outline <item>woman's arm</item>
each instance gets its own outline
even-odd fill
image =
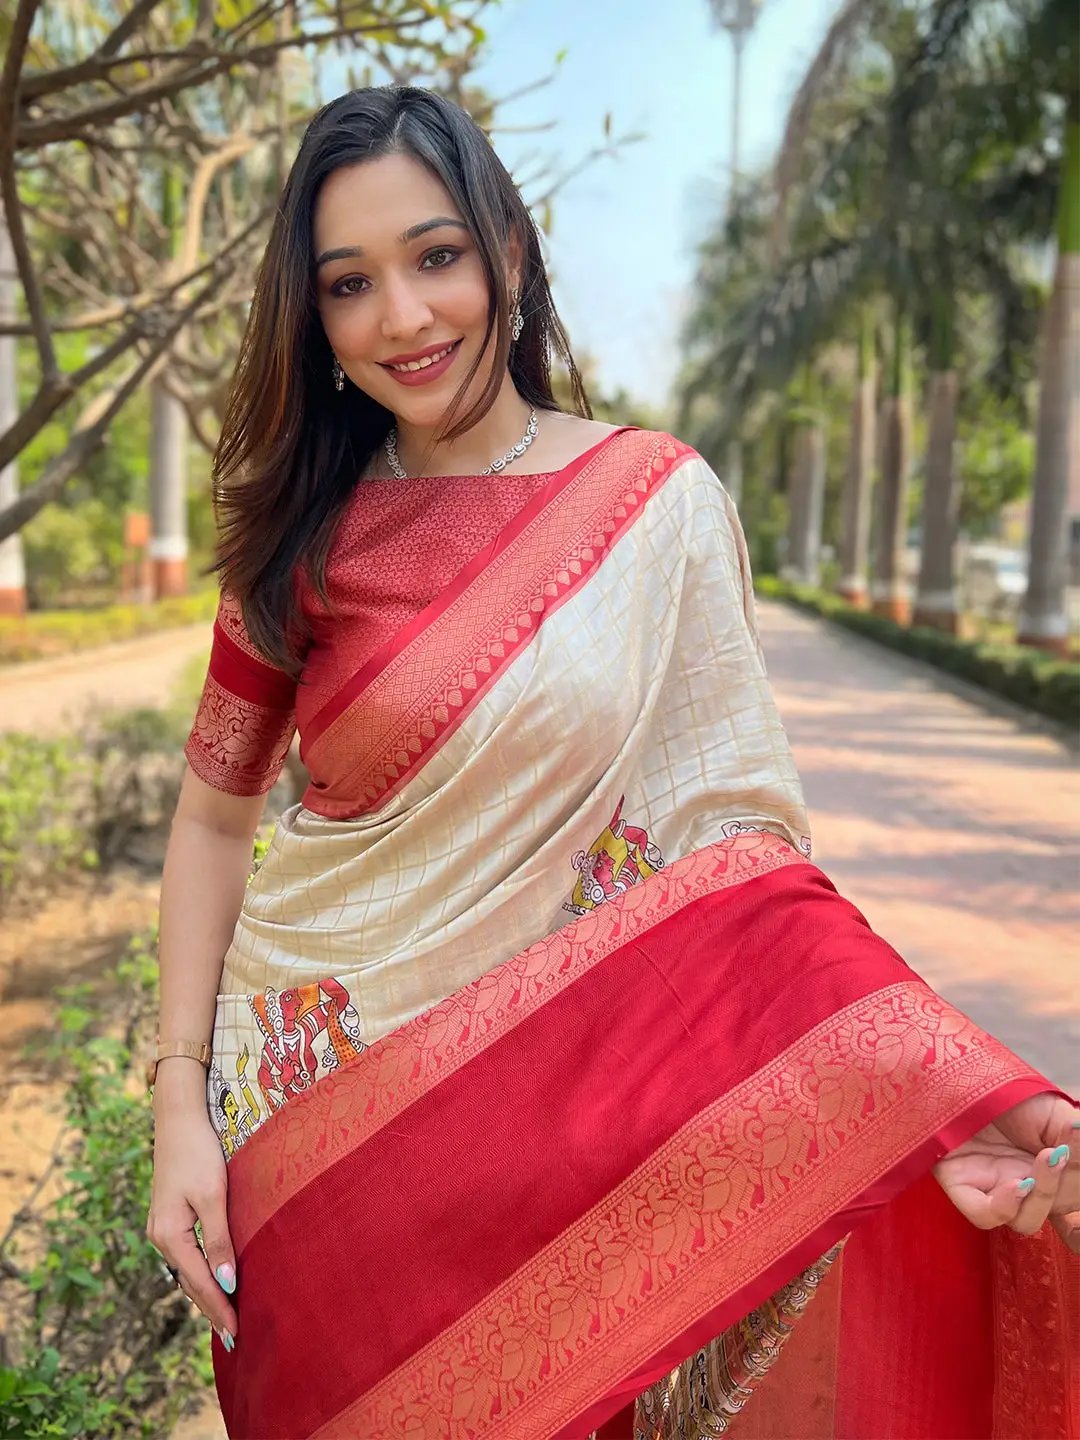
[[[211,1042],[222,963],[233,934],[251,867],[253,839],[265,805],[266,796],[234,796],[213,788],[188,769],[183,781],[165,857],[160,900],[160,1011],[158,1032],[162,1041],[182,1039]],[[237,1315],[225,1297],[235,1288],[235,1262],[225,1215],[225,1162],[207,1113],[205,1068],[195,1059],[169,1056],[159,1062],[154,1093],[155,1133],[154,1189],[147,1229],[148,1237],[179,1272],[183,1287],[220,1330],[235,1336]],[[200,1250],[193,1231],[196,1218],[201,1222],[206,1257]]]
[[[251,867],[254,837],[265,806],[266,796],[234,796],[212,788],[189,769],[184,777],[165,856],[160,899],[160,1007],[159,1034],[162,1040],[185,1039],[211,1041],[222,962],[233,934]],[[205,1105],[205,1073],[197,1062],[178,1057],[161,1060],[156,1095],[179,1096],[199,1090],[199,1103]]]

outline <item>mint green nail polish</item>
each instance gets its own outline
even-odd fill
[[[233,1266],[227,1263],[222,1263],[215,1271],[215,1275],[223,1290],[230,1295],[234,1293],[236,1288],[235,1272]]]
[[[228,1330],[221,1328],[217,1332],[227,1352],[231,1352],[234,1347],[234,1338]]]
[[[1028,1195],[1034,1188],[1036,1183],[1034,1177],[1027,1177],[1018,1182],[1017,1191],[1022,1197]]]
[[[1069,1146],[1063,1144],[1058,1146],[1053,1150],[1048,1158],[1048,1164],[1053,1168],[1070,1157],[1070,1151]]]

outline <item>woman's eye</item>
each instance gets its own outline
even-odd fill
[[[421,266],[428,268],[444,268],[458,258],[460,251],[447,247],[438,247],[425,255]],[[429,261],[434,262],[431,266]]]
[[[362,293],[361,289],[349,287],[367,286],[367,281],[363,277],[353,276],[338,282],[331,288],[331,294],[335,296],[346,296]]]

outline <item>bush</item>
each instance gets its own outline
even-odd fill
[[[26,525],[21,533],[26,565],[28,591],[31,604],[36,607],[58,604],[74,588],[103,585],[115,588],[124,559],[123,514],[101,498],[93,498],[69,507],[48,505]]]
[[[0,617],[0,665],[56,656],[165,630],[212,621],[218,604],[218,589],[212,588],[193,595],[162,600],[149,604],[113,605],[94,610],[84,610],[35,612],[20,618]]]
[[[177,706],[165,711],[139,710],[110,713],[88,723],[82,735],[47,740],[20,733],[0,734],[0,915],[10,911],[15,903],[35,900],[43,890],[77,873],[109,867],[125,857],[138,839],[166,823],[175,806],[183,771],[183,749],[192,713]]]
[[[1025,647],[966,641],[927,627],[904,627],[889,619],[854,608],[840,597],[770,576],[759,576],[755,583],[761,596],[787,601],[896,650],[922,660],[1052,720],[1075,728],[1080,721],[1080,664]]]
[[[159,1255],[145,1235],[152,1177],[152,1107],[137,1071],[136,1055],[148,1051],[156,1004],[155,934],[136,936],[114,973],[110,989],[122,998],[116,1033],[102,1033],[88,1002],[91,986],[66,988],[48,1058],[62,1065],[67,1078],[66,1121],[49,1169],[0,1242],[0,1437],[36,1440],[59,1437],[148,1437],[168,1433],[188,1401],[212,1382],[208,1325],[173,1283]],[[45,1186],[60,1193],[48,1203],[39,1199]]]

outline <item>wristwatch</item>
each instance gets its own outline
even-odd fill
[[[167,1042],[157,1042],[154,1058],[147,1063],[146,1074],[147,1088],[152,1088],[155,1082],[158,1063],[162,1059],[174,1056],[181,1056],[195,1059],[208,1069],[211,1061],[212,1051],[209,1043],[186,1040],[178,1040]]]

